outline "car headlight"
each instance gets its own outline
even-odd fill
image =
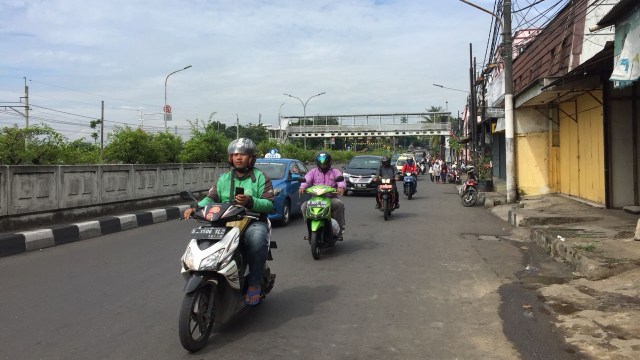
[[[351,176],[350,174],[345,172],[344,174],[343,172],[343,177],[346,179],[351,177]]]
[[[284,189],[280,188],[276,188],[272,191],[274,192],[274,196],[278,196],[282,191]]]

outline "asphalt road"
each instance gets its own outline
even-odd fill
[[[371,196],[350,196],[343,198],[347,206],[347,229],[344,242],[325,252],[319,261],[313,260],[307,243],[302,240],[304,229],[299,217],[287,227],[274,227],[273,235],[279,245],[270,264],[277,277],[273,291],[263,304],[244,312],[227,325],[217,326],[208,346],[196,355],[190,355],[181,346],[176,331],[184,281],[179,272],[179,260],[187,243],[187,236],[195,221],[171,221],[70,244],[0,259],[0,359],[354,359],[556,359],[571,358],[566,349],[553,336],[544,317],[531,317],[527,309],[535,308],[535,296],[518,286],[517,274],[524,265],[519,245],[499,240],[498,236],[509,234],[510,226],[481,207],[463,208],[453,185],[433,184],[421,179],[418,194],[410,202],[403,196],[400,209],[385,223]]]

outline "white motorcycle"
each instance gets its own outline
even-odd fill
[[[205,346],[212,331],[214,323],[223,323],[229,320],[232,316],[245,307],[244,296],[247,290],[246,280],[249,276],[244,272],[249,269],[244,260],[245,256],[240,249],[239,244],[245,230],[250,224],[259,219],[259,214],[250,212],[246,208],[229,203],[213,203],[201,208],[197,208],[192,217],[205,224],[193,229],[191,233],[191,239],[181,260],[181,272],[187,282],[184,288],[185,293],[179,317],[179,335],[182,346],[190,352],[196,352]],[[266,264],[262,274],[261,299],[273,289],[275,278]],[[184,191],[179,194],[183,200],[196,200],[191,192]],[[272,260],[271,249],[277,247],[276,242],[269,240],[268,260]],[[271,224],[269,223],[269,239],[271,234]]]

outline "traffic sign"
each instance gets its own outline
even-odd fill
[[[169,105],[165,105],[164,108],[164,113],[169,114],[171,114],[171,106]]]

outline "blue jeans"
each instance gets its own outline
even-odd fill
[[[248,282],[249,286],[260,286],[262,281],[262,274],[268,255],[268,227],[266,222],[256,221],[250,225],[245,232],[243,240],[244,247],[244,251],[246,258],[246,262],[249,268]]]

